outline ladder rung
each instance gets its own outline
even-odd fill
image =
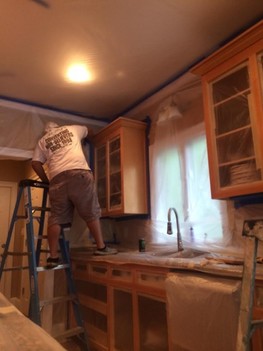
[[[47,268],[43,266],[37,267],[37,272],[49,271],[58,270],[62,269],[69,268],[70,265],[68,264],[61,264],[57,266],[56,267],[51,269],[49,268]]]
[[[47,249],[42,249],[41,248],[40,253],[49,253],[51,251]]]
[[[48,249],[40,249],[40,253],[50,253],[50,250]],[[58,250],[58,253],[62,252],[60,251],[62,250]]]
[[[29,266],[15,266],[17,267],[4,268],[3,271],[9,271],[22,270],[29,269]]]
[[[5,254],[12,256],[29,256],[29,253],[27,252],[19,252],[9,251]],[[1,256],[3,256],[2,254]]]
[[[59,303],[64,302],[71,301],[77,298],[76,297],[75,295],[67,295],[65,296],[61,296],[48,299],[40,301],[40,307],[41,307],[51,304]]]
[[[79,335],[83,333],[84,333],[84,328],[80,327],[77,327],[70,329],[63,332],[59,334],[52,335],[55,339],[59,340],[67,338],[74,336]]]
[[[25,219],[28,217],[25,215],[17,215],[15,221],[18,219]]]
[[[48,207],[42,207],[36,206],[32,206],[31,209],[37,211],[50,211],[50,208]]]

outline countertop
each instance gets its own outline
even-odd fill
[[[67,350],[61,346],[61,345],[39,326],[34,323],[26,317],[0,293],[0,350],[5,351],[18,351],[51,351],[53,350],[60,351]]]
[[[206,252],[202,253],[198,256],[189,258],[171,257],[174,255],[165,254],[165,249],[157,249],[144,252],[139,252],[136,250],[124,250],[120,248],[118,254],[107,256],[94,256],[92,248],[80,249],[80,248],[71,250],[71,259],[76,260],[98,262],[103,262],[113,264],[122,265],[129,264],[146,266],[161,267],[169,268],[171,272],[179,270],[197,271],[215,275],[234,277],[242,277],[243,267],[243,258],[236,256],[232,256],[225,254],[210,253]],[[256,278],[263,281],[263,264],[259,263],[258,262],[256,270]]]

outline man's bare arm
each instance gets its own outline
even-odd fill
[[[49,183],[49,180],[44,169],[43,164],[39,161],[32,161],[31,163],[32,167],[35,172],[44,183]]]

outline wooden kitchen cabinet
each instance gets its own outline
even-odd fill
[[[133,325],[134,321],[133,314],[133,304],[132,291],[128,289],[113,288],[112,294],[113,294],[113,329],[112,346],[111,350],[121,350],[134,351],[134,338]]]
[[[139,350],[144,351],[153,351],[151,350],[165,351],[169,350],[168,341],[168,330],[167,321],[166,306],[166,302],[161,299],[158,299],[155,297],[139,294],[138,297],[138,309],[140,325],[139,340]]]
[[[210,177],[212,198],[218,199],[263,192],[263,172],[262,168],[263,162],[263,125],[262,121],[263,109],[263,20],[256,25],[194,67],[192,72],[201,76],[203,93],[206,130]]]
[[[91,258],[83,258],[76,255],[72,259],[73,273],[81,306],[82,313],[92,351],[175,351],[174,336],[174,321],[177,317],[170,294],[177,300],[182,298],[175,293],[167,291],[167,276],[170,268],[135,264],[97,261]],[[255,283],[255,293],[253,313],[253,319],[263,319],[263,280],[257,279]],[[251,340],[251,351],[263,351],[263,329],[258,328],[254,333]],[[190,307],[193,301],[199,305],[202,300],[190,294],[194,300],[188,300],[186,314],[194,312]],[[224,319],[218,319],[219,329],[223,333],[229,333],[229,330],[225,330]],[[231,309],[233,324],[237,323],[239,313],[234,313],[234,309]],[[221,303],[226,304],[226,296],[230,296],[231,289],[225,290],[226,294]],[[180,269],[180,274],[185,274],[184,282],[192,271],[187,270],[183,273]],[[214,275],[207,274],[207,278],[222,279],[222,272],[218,278]],[[233,304],[237,303],[238,294],[233,294]],[[206,305],[207,286],[205,285],[205,296],[203,300]],[[190,336],[196,332],[188,328]],[[183,318],[180,313],[178,319]],[[171,313],[174,313],[171,320]],[[187,326],[182,324],[183,328]]]
[[[122,117],[121,116],[93,137],[93,141],[95,154],[95,177],[97,188],[99,201],[102,211],[102,216],[107,217],[116,217],[126,215],[148,214],[147,180],[146,169],[147,165],[146,148],[146,123]]]
[[[75,283],[81,307],[82,316],[88,336],[90,347],[95,351],[104,351],[108,350],[108,346],[109,340],[108,336],[109,332],[108,317],[108,297],[107,280],[108,270],[107,266],[96,264],[88,264],[84,262],[74,262],[73,267],[73,271]]]
[[[263,281],[259,280],[256,280],[255,285],[254,305],[253,312],[253,317],[251,317],[255,320],[263,320]],[[252,336],[251,345],[252,351],[263,351],[263,328],[256,328]]]
[[[101,351],[149,351],[153,350],[164,351],[169,351],[168,332],[166,310],[165,278],[168,270],[154,267],[145,267],[126,264],[121,266],[108,263],[85,262],[77,259],[73,259],[73,272],[80,301],[82,308],[85,324],[92,350]]]

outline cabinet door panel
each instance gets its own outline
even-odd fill
[[[102,209],[105,209],[107,205],[106,200],[107,185],[106,170],[107,165],[106,154],[106,144],[103,144],[103,145],[96,149],[96,167],[95,169],[97,182],[97,187],[98,197],[99,203]]]
[[[107,205],[106,192],[107,187],[106,186],[106,178],[102,178],[104,179],[100,179],[97,181],[97,185],[98,197],[99,203],[102,209],[105,209]]]
[[[102,209],[102,217],[117,217],[129,215],[148,214],[147,180],[146,147],[146,137],[145,133],[146,129],[146,123],[128,118],[120,117],[94,136],[95,156],[95,177],[98,190],[99,202]]]
[[[217,149],[218,153],[219,165],[223,163],[232,162],[240,162],[240,160],[247,158],[255,158],[253,139],[252,132],[251,128],[247,128],[245,129],[237,130],[230,135],[226,135],[220,138],[217,138]]]
[[[110,175],[109,198],[109,209],[116,208],[120,208],[121,204],[122,191],[121,186],[121,169],[120,140],[120,136],[118,136],[118,137],[112,140],[110,140],[109,145],[109,163]]]
[[[249,87],[249,81],[247,65],[237,70],[235,70],[230,74],[228,74],[224,77],[219,79],[214,83],[213,84],[213,99],[214,103],[217,103],[237,94],[239,92],[246,91]]]
[[[163,351],[168,351],[168,339],[166,311],[166,306],[165,302],[146,296],[138,295],[138,303],[140,326],[140,351],[150,351],[154,350]]]
[[[234,97],[226,102],[215,105],[214,111],[215,115],[216,135],[220,135],[231,131],[237,129],[251,125],[250,124],[250,117],[248,101],[248,92],[245,92],[240,95]]]
[[[110,174],[117,172],[120,172],[121,167],[120,148],[120,137],[119,137],[109,142],[109,158],[110,170]]]
[[[263,52],[262,52],[258,54],[258,60],[259,64],[260,76],[261,90],[262,96],[263,98]]]
[[[113,295],[114,301],[114,350],[123,351],[121,350],[129,351],[134,351],[133,334],[133,313],[132,300],[132,296],[131,292],[114,289],[114,297]]]
[[[212,198],[222,199],[259,193],[263,193],[263,176],[262,172],[263,162],[263,125],[262,121],[263,111],[263,21],[260,21],[230,42],[196,65],[190,72],[201,76],[202,80],[205,121],[206,125],[209,166]]]
[[[254,123],[252,111],[253,110],[251,92],[251,84],[249,75],[248,60],[241,65],[217,78],[210,83],[211,97],[212,125],[215,129],[210,131],[215,142],[215,149],[212,153],[214,157],[214,161],[211,167],[217,167],[218,179],[218,183],[217,187],[221,189],[238,185],[245,185],[254,183],[262,180],[261,170],[258,166],[260,161],[256,152],[256,145],[258,142],[255,137]]]

